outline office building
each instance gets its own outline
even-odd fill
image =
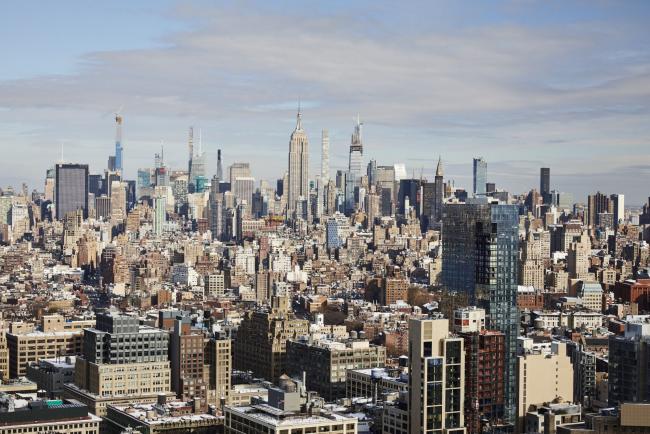
[[[25,327],[15,327],[13,324],[6,336],[9,353],[9,377],[14,378],[26,376],[28,366],[43,359],[49,359],[57,357],[73,356],[81,353],[83,346],[83,327],[93,326],[93,321],[74,321],[66,322],[61,315],[45,315],[41,320],[40,329],[35,329],[33,324],[25,324]]]
[[[550,257],[550,234],[548,231],[536,230],[528,230],[524,239],[521,244],[521,256],[519,266],[519,281],[520,285],[532,287],[538,289],[543,289],[545,285],[546,260]]]
[[[351,369],[360,369],[384,367],[386,359],[386,347],[372,345],[366,340],[350,340],[342,342],[327,340],[310,341],[306,339],[292,340],[287,342],[287,374],[299,377],[306,374],[306,386],[309,391],[315,391],[327,401],[333,401],[346,396],[346,370]]]
[[[516,301],[517,295],[519,240],[519,219],[517,206],[485,203],[471,203],[467,204],[446,204],[443,213],[442,247],[444,254],[442,260],[442,284],[449,290],[467,295],[470,304],[485,309],[487,316],[487,328],[505,333],[506,367],[504,374],[505,420],[510,423],[514,423],[516,400],[516,364],[515,353],[519,319]]]
[[[611,209],[611,213],[613,214],[614,226],[612,227],[616,228],[625,221],[625,215],[624,194],[612,194],[610,197]]]
[[[152,186],[152,182],[151,169],[147,168],[140,168],[137,172],[137,192],[138,198],[148,194]]]
[[[326,222],[326,245],[328,249],[335,249],[341,247],[345,240],[342,235],[345,227],[349,227],[349,223],[347,217],[337,212],[332,216],[329,217]]]
[[[111,191],[110,198],[111,215],[111,219],[115,221],[121,221],[125,219],[127,214],[127,196],[126,183],[121,181],[113,181],[110,187]]]
[[[362,124],[357,116],[357,120],[354,131],[351,137],[351,141],[349,149],[349,153],[348,170],[346,174],[345,189],[345,208],[346,212],[352,212],[356,207],[358,201],[355,195],[361,185],[361,181],[363,161],[363,148],[361,132],[361,128]]]
[[[585,223],[588,228],[592,229],[596,227],[597,223],[597,214],[605,212],[612,212],[612,206],[611,202],[610,197],[600,192],[598,192],[592,195],[588,195],[588,203]]]
[[[404,216],[408,216],[409,210],[406,208],[414,207],[416,211],[416,216],[420,217],[420,195],[421,179],[402,179],[399,181],[398,200],[398,208],[397,213]]]
[[[61,163],[56,165],[55,198],[55,202],[56,218],[61,221],[69,212],[73,212],[82,209],[84,218],[88,218],[88,165],[82,164],[67,164]]]
[[[229,181],[231,186],[233,185],[237,178],[243,177],[246,178],[251,177],[252,175],[249,163],[243,162],[234,162],[229,168]]]
[[[155,196],[154,199],[154,206],[153,225],[154,233],[159,236],[163,234],[164,223],[165,225],[167,217],[166,210],[166,205],[167,201],[165,196]]]
[[[214,405],[221,410],[223,405],[231,403],[233,361],[232,360],[232,342],[229,337],[222,333],[216,335],[209,340],[206,347],[205,358],[205,362],[209,367],[209,388],[210,386],[209,398],[210,404]]]
[[[101,174],[91,174],[88,176],[89,180],[89,193],[93,194],[97,197],[104,193],[103,178]]]
[[[465,358],[463,338],[449,338],[449,323],[447,319],[410,319],[409,324],[409,395],[408,399],[409,419],[409,430],[410,434],[431,433],[465,433],[464,422]]]
[[[304,199],[309,197],[309,156],[308,141],[306,133],[302,125],[302,115],[299,109],[297,116],[297,121],[296,126],[291,136],[289,147],[288,164],[288,184],[286,188],[287,199],[286,203],[287,209],[287,215],[291,218],[293,213],[296,209],[297,203],[300,198]]]
[[[223,272],[219,272],[221,273],[217,273],[206,275],[204,279],[205,283],[205,295],[212,297],[223,297],[225,294],[225,276]]]
[[[603,290],[600,283],[592,282],[583,282],[579,287],[577,294],[581,301],[584,308],[594,312],[602,313],[603,307]]]
[[[550,185],[550,168],[540,168],[540,187],[539,192],[542,197],[545,204],[549,204],[551,197],[550,192],[551,194]]]
[[[589,272],[589,267],[590,265],[589,258],[591,251],[591,241],[586,232],[583,232],[577,239],[569,244],[567,253],[567,271],[571,279],[592,280],[592,276]]]
[[[251,208],[253,201],[253,194],[255,190],[255,178],[249,177],[238,176],[231,184],[232,191],[238,199],[238,203],[242,203],[246,202],[247,206],[247,213],[250,214]]]
[[[246,371],[252,371],[254,375],[261,377],[270,381],[277,381],[286,371],[286,352],[287,340],[309,335],[309,321],[297,318],[287,310],[287,300],[283,297],[273,297],[273,308],[269,311],[258,310],[246,312],[237,333],[234,343],[234,367],[239,370]]]
[[[106,221],[110,220],[111,212],[111,198],[107,196],[103,195],[95,198],[95,215],[96,219],[100,219]]]
[[[205,339],[203,333],[199,330],[192,329],[189,315],[175,318],[173,330],[170,335],[169,355],[171,374],[171,387],[181,401],[187,401],[193,399],[199,400],[200,408],[207,409],[208,403],[209,375],[208,368],[204,362]]]
[[[474,197],[479,196],[486,196],[487,170],[487,163],[482,157],[478,157],[473,159],[473,188],[472,192]]]
[[[159,394],[173,395],[170,391],[170,363],[168,359],[168,348],[169,336],[166,331],[148,326],[140,326],[137,318],[125,315],[102,312],[97,314],[95,328],[84,328],[83,341],[83,355],[76,358],[74,384],[64,385],[64,396],[76,399],[88,405],[93,413],[104,417],[108,405],[115,405],[127,403],[137,398],[139,402],[155,402]]]

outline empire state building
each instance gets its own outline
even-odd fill
[[[309,159],[308,140],[305,132],[302,126],[302,117],[300,109],[297,114],[297,124],[291,136],[289,147],[288,169],[287,207],[288,215],[291,215],[296,208],[296,204],[299,199],[309,199],[309,194],[308,169]]]

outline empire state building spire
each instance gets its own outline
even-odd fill
[[[308,165],[309,161],[308,140],[302,125],[302,115],[299,104],[297,115],[297,120],[296,127],[291,135],[289,148],[288,165],[287,210],[289,214],[295,210],[297,200],[301,198],[309,198]]]
[[[299,102],[297,114],[297,121],[295,131],[301,131],[303,130],[302,125],[302,116],[300,102]]]

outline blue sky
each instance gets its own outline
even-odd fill
[[[447,175],[459,187],[470,187],[471,157],[482,155],[488,162],[488,178],[502,188],[519,193],[538,186],[539,166],[551,166],[553,188],[574,193],[577,201],[593,190],[626,193],[628,204],[641,204],[650,192],[650,4],[646,1],[415,1],[411,2],[349,1],[222,2],[126,1],[96,2],[13,2],[4,6],[0,22],[0,153],[0,185],[27,183],[41,190],[46,169],[59,159],[63,142],[64,160],[91,163],[91,171],[100,172],[113,148],[114,128],[110,113],[123,105],[126,176],[135,177],[136,168],[150,166],[163,140],[167,162],[178,168],[185,167],[187,126],[200,128],[213,171],[217,148],[222,148],[225,162],[250,161],[256,178],[275,179],[286,170],[286,154],[298,99],[303,100],[304,124],[310,137],[313,174],[319,167],[320,129],[330,129],[332,171],[344,167],[354,117],[359,112],[364,122],[365,158],[375,157],[379,164],[405,163],[410,173],[432,174],[438,155],[442,155]]]

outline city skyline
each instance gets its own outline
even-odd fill
[[[113,113],[123,106],[124,128],[123,139],[125,178],[134,179],[138,167],[150,167],[163,139],[167,164],[173,169],[186,167],[187,128],[191,125],[202,128],[208,178],[216,171],[216,149],[223,149],[225,167],[236,161],[248,161],[255,179],[280,179],[286,169],[285,154],[299,99],[303,109],[305,130],[310,142],[318,145],[322,128],[330,130],[330,176],[347,166],[349,139],[357,112],[364,120],[364,164],[374,157],[378,164],[406,163],[408,174],[433,179],[437,156],[442,155],[447,179],[454,180],[456,186],[471,190],[471,158],[482,155],[488,163],[488,181],[517,195],[538,186],[539,167],[551,167],[551,189],[573,193],[576,202],[585,202],[589,192],[625,193],[628,206],[640,205],[647,197],[643,187],[650,182],[648,147],[648,100],[650,85],[647,19],[650,6],[642,2],[586,5],[576,2],[547,7],[535,2],[503,2],[488,6],[454,2],[408,3],[396,13],[383,3],[349,5],[335,2],[325,7],[290,2],[246,7],[164,2],[88,7],[76,2],[57,12],[45,3],[37,10],[17,4],[7,8],[8,24],[3,30],[2,50],[11,61],[0,75],[1,108],[0,148],[4,156],[2,187],[28,182],[30,189],[42,190],[46,171],[59,161],[63,141],[63,158],[72,163],[89,163],[91,173],[100,173],[115,148]],[[319,173],[320,151],[311,150],[309,165],[311,180]],[[38,45],[39,58],[29,54]]]

